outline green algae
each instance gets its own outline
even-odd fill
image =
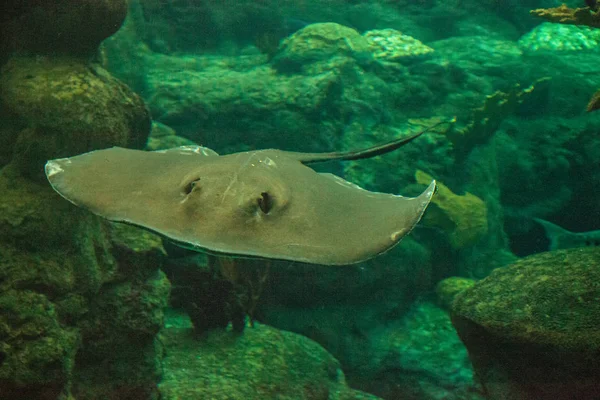
[[[372,48],[368,41],[355,30],[336,23],[329,22],[311,24],[296,32],[281,42],[273,61],[276,68],[287,71],[306,68],[307,64],[326,61],[334,57],[348,57],[360,60],[372,58]]]
[[[163,338],[167,353],[164,363],[164,377],[159,387],[163,400],[202,398],[220,400],[286,399],[293,400],[375,400],[377,397],[353,390],[346,385],[344,375],[337,360],[315,342],[296,334],[279,330],[259,323],[247,328],[242,335],[229,331],[215,331],[200,340],[191,335],[190,323],[181,317],[173,315],[168,318]]]
[[[74,392],[78,399],[127,398],[135,393],[153,393],[159,376],[162,351],[155,337],[162,324],[162,310],[168,298],[170,284],[158,269],[163,262],[164,254],[159,237],[129,226],[111,226],[89,213],[82,213],[54,193],[49,187],[15,174],[13,168],[5,167],[0,173],[0,185],[3,195],[0,200],[0,307],[0,391],[28,394],[29,398],[39,398],[43,392],[67,396]],[[124,379],[131,390],[118,397],[118,387]],[[110,361],[112,368],[99,370],[99,360]]]
[[[583,248],[548,252],[526,257],[508,267],[496,269],[492,274],[458,296],[453,305],[452,322],[468,350],[470,359],[490,399],[549,400],[591,399],[597,397],[600,365],[597,356],[600,346],[600,332],[597,327],[600,316],[600,248]]]
[[[506,340],[534,343],[540,345],[549,345],[571,350],[584,349],[596,351],[600,348],[600,331],[598,327],[600,316],[600,248],[581,248],[549,252],[533,255],[517,261],[508,267],[495,269],[490,276],[479,282],[473,287],[464,291],[455,301],[453,311],[455,317],[472,321]]]
[[[71,379],[72,357],[79,346],[80,336],[76,329],[62,326],[58,320],[58,316],[53,304],[44,295],[29,291],[7,290],[0,294],[0,351],[1,356],[0,371],[0,382],[11,382],[15,386],[27,385],[31,383],[38,385],[62,383],[66,384]]]
[[[0,96],[10,111],[28,122],[30,131],[17,141],[21,148],[41,142],[47,147],[44,156],[55,156],[66,153],[81,152],[113,145],[140,148],[144,146],[150,129],[149,115],[141,99],[124,84],[114,78],[100,67],[72,57],[21,57],[12,57],[3,67],[0,82]]]
[[[444,279],[437,283],[435,291],[439,305],[447,310],[450,310],[454,301],[458,295],[475,284],[475,280],[469,278],[459,277],[451,277]]]

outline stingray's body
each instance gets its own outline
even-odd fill
[[[74,204],[112,221],[128,223],[151,230],[185,247],[217,254],[270,258],[331,265],[350,264],[366,260],[390,249],[416,225],[428,204],[435,189],[434,181],[419,197],[411,198],[367,191],[332,174],[317,173],[304,164],[333,159],[354,159],[370,157],[390,150],[392,143],[358,152],[313,154],[288,152],[274,149],[236,153],[222,156],[205,147],[189,146],[153,152],[114,148],[95,151],[68,158],[52,160],[46,164],[46,174],[53,188],[61,195]],[[396,142],[395,149],[415,138],[419,134]]]

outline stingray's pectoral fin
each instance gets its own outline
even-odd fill
[[[73,198],[66,193],[67,189],[63,183],[65,170],[71,162],[68,158],[64,158],[60,159],[50,160],[45,164],[45,173],[52,187],[57,193],[70,202],[76,205],[79,205]]]
[[[422,217],[426,209],[430,203],[433,196],[437,190],[437,185],[434,179],[427,188],[418,196],[414,198],[408,199],[408,203],[406,206],[406,226],[404,226],[402,230],[395,234],[400,236],[395,240],[399,241],[411,231],[418,223]]]
[[[388,237],[386,241],[381,241],[378,249],[370,254],[364,259],[358,259],[355,261],[362,261],[387,252],[395,246],[416,227],[422,217],[432,198],[437,188],[435,180],[418,196],[413,198],[398,196],[397,210],[394,216],[395,220],[390,226],[388,232]]]
[[[328,197],[316,218],[320,223],[310,236],[311,241],[296,258],[303,256],[305,262],[333,265],[346,265],[365,261],[388,251],[400,242],[419,222],[436,190],[436,182],[432,181],[422,193],[415,197],[411,197],[368,191],[333,174],[318,174],[332,183],[321,188],[320,195]],[[330,250],[320,253],[320,247]],[[310,244],[314,245],[315,249],[310,248]]]

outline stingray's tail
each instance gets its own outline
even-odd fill
[[[434,124],[416,133],[409,136],[400,138],[378,145],[366,149],[344,152],[316,153],[288,153],[288,157],[294,154],[296,159],[304,164],[308,164],[336,160],[356,160],[370,158],[393,151],[409,143],[425,133],[430,131],[444,124],[451,124],[455,122],[455,118],[442,121]]]

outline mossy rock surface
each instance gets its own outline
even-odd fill
[[[122,400],[137,399],[156,400],[156,383],[160,380],[163,351],[162,342],[155,336],[164,324],[163,311],[167,304],[170,287],[170,283],[161,271],[155,271],[154,276],[142,281],[135,280],[109,284],[90,303],[90,312],[80,325],[83,336],[83,346],[77,356],[73,373],[73,383],[72,392],[77,400],[95,400],[99,399]]]
[[[163,311],[168,298],[170,284],[159,268],[164,258],[161,241],[157,236],[130,226],[110,224],[62,199],[47,183],[41,183],[22,177],[10,163],[0,171],[0,289],[0,395],[8,393],[7,398],[56,399],[73,393],[78,400],[152,398],[160,372],[161,347],[155,336],[163,324]]]
[[[58,388],[69,380],[72,366],[71,361],[79,345],[80,338],[78,330],[60,325],[54,305],[44,295],[29,291],[8,290],[0,293],[0,366],[0,385],[0,389],[9,391],[11,386],[32,389],[37,386],[49,385],[48,390],[52,387]],[[5,383],[11,381],[11,385]]]
[[[433,49],[414,38],[404,34],[394,29],[383,29],[379,30],[371,30],[362,35],[368,41],[372,48],[375,58],[386,61],[394,62],[420,59],[424,56],[434,51]]]
[[[29,289],[48,295],[54,300],[73,292],[86,293],[98,291],[103,282],[111,279],[116,269],[99,219],[90,213],[75,207],[63,199],[46,183],[40,183],[27,179],[20,175],[9,165],[0,171],[0,274],[0,291],[10,288]]]
[[[275,70],[256,57],[241,57],[239,66],[234,63],[234,58],[215,57],[208,60],[196,57],[153,55],[152,66],[145,77],[147,85],[145,95],[154,118],[172,128],[181,136],[211,148],[222,154],[253,148],[283,148],[298,151],[317,151],[322,148],[327,136],[323,131],[336,135],[332,128],[324,122],[322,115],[329,113],[330,108],[340,100],[339,86],[343,78],[339,69],[330,69],[316,76],[278,75]],[[173,135],[160,137],[169,141]]]
[[[373,57],[373,50],[368,41],[355,30],[339,24],[330,22],[328,23],[317,23],[306,26],[281,42],[279,49],[273,60],[276,67],[284,70],[302,68],[304,64],[323,61],[335,56],[343,56],[366,60]]]
[[[494,270],[492,274],[458,296],[454,303],[453,310],[454,318],[471,321],[496,336],[513,342],[528,343],[553,347],[571,351],[590,351],[589,356],[593,357],[600,350],[600,248],[578,248],[536,254],[517,261],[510,266]]]
[[[256,323],[254,327],[248,327],[242,334],[226,331],[213,331],[205,337],[193,337],[189,320],[176,316],[168,318],[163,337],[167,355],[164,361],[164,377],[159,387],[163,400],[188,399],[237,400],[271,399],[290,400],[326,400],[330,399],[359,400],[375,400],[377,397],[353,390],[346,385],[344,375],[337,360],[316,343],[302,336]]]
[[[454,249],[460,249],[474,245],[488,233],[488,211],[485,202],[480,198],[468,192],[461,194],[457,194],[441,182],[438,182],[436,193],[432,200],[427,213],[424,216],[423,221],[425,225],[439,228],[446,232],[449,241]],[[418,169],[415,175],[417,183],[427,185],[433,180],[432,176]]]
[[[2,68],[0,78],[0,97],[8,110],[26,122],[29,128],[21,132],[14,149],[15,153],[26,154],[28,158],[41,159],[69,156],[96,149],[114,146],[141,148],[145,145],[150,129],[150,120],[149,113],[140,97],[134,93],[125,85],[100,67],[74,58],[64,57],[47,58],[43,57],[14,57]]]
[[[152,151],[163,150],[183,146],[189,146],[198,145],[194,142],[181,136],[177,136],[175,130],[166,125],[153,121],[151,131],[145,150]]]
[[[450,309],[454,301],[458,295],[467,289],[472,287],[476,282],[475,280],[468,278],[455,276],[444,279],[437,284],[435,291],[439,305],[446,309]]]

